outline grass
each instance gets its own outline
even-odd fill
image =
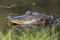
[[[36,30],[32,31],[26,30],[22,32],[23,31],[18,31],[14,29],[9,30],[6,34],[7,35],[3,35],[2,31],[1,33],[0,31],[0,40],[58,40],[59,36],[58,37],[59,33],[59,32],[56,31],[56,26],[55,25],[51,28],[47,27],[45,28],[41,28],[40,31],[34,31]]]

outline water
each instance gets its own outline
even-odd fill
[[[51,6],[47,9],[45,7],[41,7],[41,6],[36,6],[34,8],[31,5],[30,8],[23,8],[23,7],[17,8],[17,9],[15,7],[12,7],[12,8],[0,8],[0,26],[2,31],[4,28],[8,27],[7,23],[8,23],[8,22],[6,18],[7,16],[9,16],[10,14],[14,16],[16,13],[17,15],[25,14],[26,11],[29,9],[29,10],[35,11],[40,13],[41,12],[42,14],[50,15],[51,14],[55,15],[55,16],[57,15],[60,16],[59,13],[60,13],[60,10],[59,7],[51,7]],[[21,17],[21,19],[25,19]],[[19,19],[18,17],[17,19]],[[43,17],[43,16],[41,18]],[[58,10],[58,11],[57,10]],[[12,13],[12,14],[11,13]],[[36,15],[37,15],[37,14]]]

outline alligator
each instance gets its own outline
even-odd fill
[[[12,25],[16,25],[14,26],[18,25],[23,26],[30,26],[28,27],[34,26],[35,28],[35,26],[48,25],[52,25],[50,24],[57,23],[55,24],[60,23],[60,18],[53,19],[52,17],[41,13],[36,12],[32,12],[28,11],[23,15],[17,16],[9,16],[7,17],[8,21],[12,23]],[[49,18],[52,18],[54,22],[52,23],[51,19],[49,20],[51,21],[47,20],[49,21],[46,20],[49,19]]]

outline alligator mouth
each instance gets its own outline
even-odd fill
[[[19,24],[13,23],[12,22],[12,26],[15,26]]]
[[[7,21],[17,24],[21,25],[19,24],[33,24],[31,23],[38,21],[35,19],[31,20],[9,20]]]

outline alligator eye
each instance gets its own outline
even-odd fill
[[[43,19],[40,20],[43,21]]]

